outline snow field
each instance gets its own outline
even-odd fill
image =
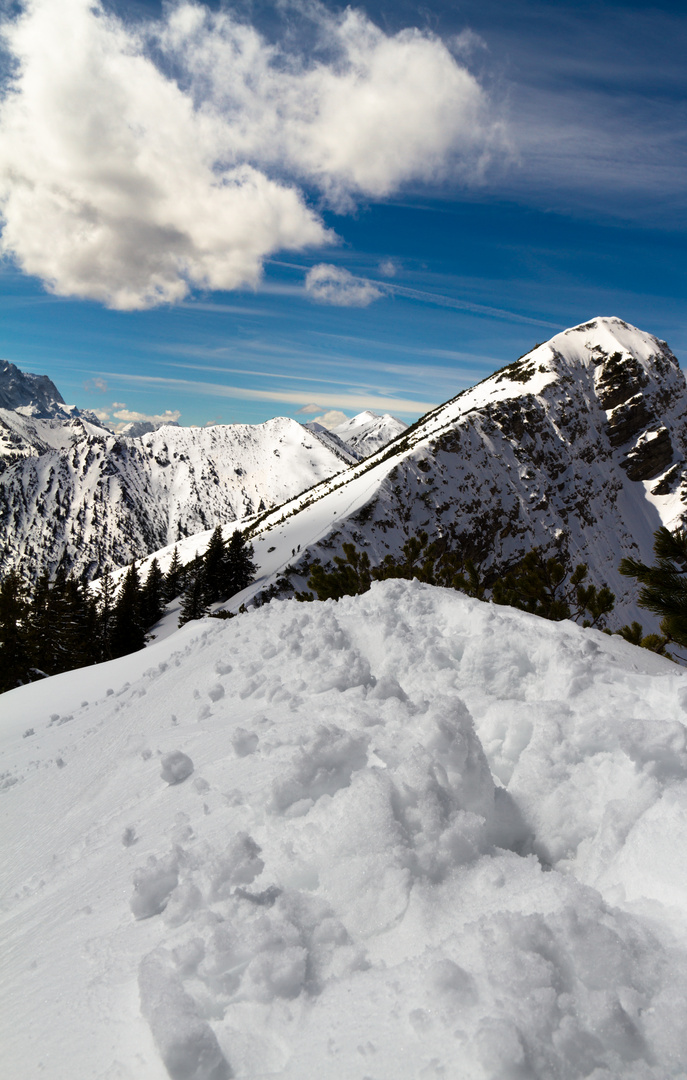
[[[0,806],[11,825],[2,885],[2,916],[8,943],[0,977],[14,992],[3,1014],[8,1075],[203,1080],[243,1077],[481,1080],[659,1078],[685,1076],[687,983],[687,746],[684,723],[687,687],[682,669],[620,640],[475,601],[454,592],[398,580],[375,584],[366,595],[323,604],[276,603],[231,621],[194,623],[144,653],[150,669],[142,675],[129,657],[101,667],[109,689],[74,707],[79,671],[8,694]]]

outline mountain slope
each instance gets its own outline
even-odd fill
[[[361,1077],[566,1080],[660,1080],[684,1075],[687,1035],[682,1019],[687,998],[687,906],[685,673],[673,664],[621,641],[566,623],[558,625],[414,582],[388,581],[336,604],[276,603],[228,623],[206,620],[141,653],[4,694],[0,741],[5,857],[0,868],[1,978],[9,989],[0,1020],[5,1070],[10,1077],[212,1080],[281,1076],[286,1080],[357,1080]]]
[[[67,567],[90,576],[110,565],[124,565],[182,537],[262,511],[341,471],[357,459],[343,448],[332,448],[292,419],[278,418],[261,425],[216,426],[205,429],[165,426],[139,437],[116,436],[102,428],[95,428],[78,417],[69,421],[33,421],[33,441],[24,457],[10,465],[0,477],[0,571],[14,566],[30,577],[44,569],[53,570],[63,560]],[[17,412],[9,414],[17,425],[29,422]]]
[[[651,560],[653,532],[662,523],[674,528],[684,521],[687,498],[687,392],[684,375],[666,343],[615,318],[600,318],[563,332],[499,372],[430,413],[389,446],[337,479],[328,481],[255,523],[256,551],[264,585],[291,563],[290,552],[300,550],[301,577],[292,578],[300,588],[314,557],[326,564],[348,539],[367,550],[374,565],[389,552],[397,554],[406,538],[422,529],[496,567],[523,555],[532,546],[563,547],[573,563],[588,562],[593,583],[607,583],[619,598],[619,619],[642,616],[634,604],[632,586],[616,572],[621,556],[633,554]]]

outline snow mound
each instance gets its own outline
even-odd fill
[[[275,603],[228,622],[191,624],[147,652],[144,675],[128,657],[88,672],[90,705],[74,706],[85,673],[75,672],[7,694],[2,745],[3,808],[13,822],[3,874],[3,908],[9,936],[4,976],[15,992],[2,1017],[6,1066],[13,1075],[36,1075],[48,1059],[53,1080],[79,1075],[214,1080],[277,1074],[289,1080],[376,1077],[410,1078],[656,1080],[685,1074],[687,990],[687,681],[677,666],[617,639],[472,600],[453,592],[398,580],[378,583],[364,596],[321,604]],[[177,754],[192,756],[196,772],[190,783],[161,785],[159,765]],[[60,985],[60,994],[32,994],[37,967],[44,987]],[[50,724],[50,714],[74,714],[68,725]]]

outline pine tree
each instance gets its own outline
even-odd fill
[[[226,584],[227,590],[226,599],[248,587],[254,580],[257,568],[253,560],[254,550],[252,544],[247,543],[243,533],[239,530],[235,530],[229,541],[227,549],[227,580]]]
[[[30,681],[30,673],[31,663],[28,644],[26,622],[28,611],[28,603],[25,589],[17,573],[12,570],[4,579],[0,587],[0,693]]]
[[[125,576],[115,605],[113,627],[111,638],[111,651],[113,658],[126,655],[143,648],[145,644],[145,635],[141,610],[141,592],[139,574],[135,563],[133,563]]]
[[[57,670],[55,655],[55,636],[51,606],[51,584],[49,574],[44,571],[37,580],[29,606],[27,621],[27,633],[32,664],[38,676],[55,674]]]
[[[206,592],[205,587],[204,575],[202,567],[197,560],[196,570],[189,578],[183,595],[181,609],[178,623],[180,627],[190,621],[200,619],[208,613],[208,608],[205,596]]]
[[[229,572],[229,558],[227,546],[223,538],[221,525],[217,525],[211,537],[203,559],[205,598],[207,604],[227,598],[230,594],[231,583]]]
[[[185,583],[184,579],[185,575],[185,570],[180,559],[177,546],[175,545],[169,567],[164,579],[163,596],[166,603],[168,603],[175,599],[183,591]]]
[[[661,629],[667,642],[671,641],[682,647],[687,647],[687,530],[681,528],[673,532],[662,526],[654,534],[654,551],[657,561],[652,567],[631,558],[623,558],[619,568],[621,574],[636,579],[642,586],[638,600],[639,605],[661,616]]]
[[[97,603],[96,638],[97,661],[101,662],[112,658],[111,641],[114,625],[115,592],[109,567],[107,567],[102,575],[100,592]]]
[[[160,618],[163,612],[163,598],[164,578],[159,566],[158,559],[154,558],[151,562],[146,580],[142,588],[141,599],[141,608],[143,624],[146,629],[154,625]]]

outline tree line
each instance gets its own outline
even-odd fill
[[[100,578],[100,590],[96,593],[84,578],[75,578],[60,568],[52,579],[45,573],[30,591],[16,572],[9,572],[0,585],[0,692],[53,674],[123,656],[144,648],[150,629],[159,621],[167,604],[182,596],[179,625],[207,614],[211,604],[228,599],[252,583],[256,571],[252,547],[238,529],[226,542],[220,526],[216,526],[205,553],[183,566],[175,546],[167,573],[163,573],[156,557],[151,561],[144,581],[135,562],[130,566],[117,590],[109,570]]]
[[[95,593],[84,579],[75,579],[60,569],[52,580],[44,573],[30,592],[15,572],[9,572],[0,585],[0,692],[49,675],[126,655],[144,647],[149,631],[161,617],[166,605],[181,595],[179,625],[206,615],[213,603],[229,599],[254,581],[253,548],[238,529],[226,542],[218,525],[203,555],[182,566],[176,546],[166,575],[154,557],[143,582],[136,562],[129,567],[118,591],[107,571],[100,580],[100,593]],[[572,567],[564,552],[549,556],[537,547],[507,568],[496,572],[421,532],[406,541],[399,556],[388,555],[373,568],[367,553],[347,542],[328,568],[317,562],[309,567],[308,590],[294,594],[299,601],[334,599],[366,592],[374,580],[406,578],[455,589],[482,600],[508,605],[554,621],[568,619],[612,633],[607,624],[616,602],[610,588],[589,583],[586,563]],[[651,566],[625,557],[618,570],[642,585],[637,604],[661,617],[660,634],[646,634],[638,621],[614,631],[630,642],[671,658],[668,647],[687,648],[687,530],[661,528],[654,535],[655,564]]]

